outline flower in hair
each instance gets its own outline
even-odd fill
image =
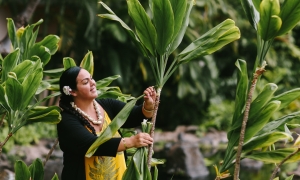
[[[71,93],[69,93],[73,90],[68,86],[64,86],[63,89],[64,94],[67,95],[71,95]]]

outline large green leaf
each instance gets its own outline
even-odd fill
[[[142,6],[138,0],[127,0],[128,10],[128,12],[130,16],[133,20],[135,25],[136,31],[137,34],[140,40],[149,51],[154,57],[156,55],[155,50],[156,46],[156,42],[157,36],[155,28],[145,10]]]
[[[42,106],[38,106],[32,109],[31,110],[28,116],[27,123],[28,124],[39,122],[54,124],[58,124],[60,121],[61,120],[60,109],[58,106],[54,106],[46,107]]]
[[[270,133],[263,134],[259,136],[257,136],[253,138],[243,145],[243,151],[244,153],[252,151],[256,149],[259,149],[264,147],[268,147],[276,142],[285,140],[292,141],[293,139],[293,138],[290,134],[282,132],[268,132]]]
[[[55,54],[58,49],[59,43],[60,38],[58,36],[54,35],[49,35],[47,36],[41,41],[35,44],[38,46],[43,46],[48,48],[49,50],[50,55],[51,55]]]
[[[85,157],[91,157],[95,152],[101,144],[102,144],[114,136],[115,134],[125,122],[129,115],[132,109],[136,103],[136,101],[142,97],[144,95],[132,100],[126,104],[122,110],[118,113],[109,125],[97,139],[91,146],[86,153]]]
[[[31,74],[25,78],[22,84],[23,88],[22,109],[27,107],[30,103],[37,90],[38,89],[43,77],[43,73],[42,68],[38,68],[40,69],[37,69]]]
[[[139,39],[133,31],[129,28],[127,24],[126,24],[117,16],[116,15],[105,3],[101,2],[100,3],[110,14],[100,14],[97,16],[104,18],[105,18],[119,22],[123,28],[124,28],[131,38],[133,42],[140,51],[144,56],[147,56],[147,51],[144,46],[140,41]]]
[[[300,19],[300,1],[298,0],[285,0],[281,12],[280,10],[280,15],[279,15],[282,21],[282,25],[279,31],[278,30],[277,36],[283,35],[292,29],[299,23]]]
[[[253,118],[251,117],[257,115],[260,110],[266,105],[273,96],[273,95],[278,88],[279,87],[275,84],[273,83],[269,83],[265,85],[263,89],[258,95],[255,99],[251,104],[251,106],[249,114],[249,119]]]
[[[172,8],[174,19],[174,30],[172,40],[173,41],[177,36],[180,31],[183,24],[182,23],[184,19],[186,11],[187,5],[187,0],[184,1],[180,0],[170,0],[170,1]]]
[[[2,66],[2,77],[1,81],[4,82],[7,78],[9,72],[12,71],[13,68],[17,65],[20,55],[20,49],[18,48],[16,49],[11,53],[10,53],[4,58]]]
[[[80,64],[80,68],[81,67],[86,70],[92,75],[90,76],[93,76],[94,70],[94,61],[92,51],[89,51],[84,57]]]
[[[293,89],[289,91],[287,91],[272,98],[272,100],[276,100],[281,101],[281,105],[279,109],[279,110],[286,107],[288,105],[293,101],[300,97],[300,88],[297,88]]]
[[[43,72],[45,76],[48,76],[54,78],[59,78],[62,74],[65,69],[63,68],[59,68],[55,69],[45,70]]]
[[[8,99],[9,106],[10,106],[12,110],[19,110],[21,107],[23,102],[22,100],[23,94],[23,88],[19,81],[17,79],[15,73],[12,73],[12,72],[8,74],[8,77],[6,81],[5,91]],[[20,103],[21,101],[22,103]]]
[[[255,5],[255,1],[249,0],[240,0],[247,17],[251,25],[257,30],[257,25],[260,19],[260,15],[258,11],[259,7],[259,3],[256,9]],[[257,0],[259,1],[261,0]]]
[[[98,89],[108,86],[110,83],[111,85],[111,82],[121,77],[119,76],[121,75],[116,75],[108,77],[107,77],[103,79],[97,81],[96,84],[97,89]]]
[[[36,59],[31,57],[34,56],[38,56],[41,60],[43,64],[44,67],[50,60],[51,58],[50,50],[46,47],[41,45],[35,44],[30,50],[29,56],[28,58],[32,60]]]
[[[63,61],[64,69],[67,70],[68,68],[76,66],[76,62],[74,61],[75,60],[69,57],[65,57],[64,59],[63,57]]]
[[[257,134],[258,135],[259,135],[276,130],[277,129],[284,124],[285,124],[294,119],[298,122],[299,122],[300,118],[300,111],[296,112],[295,112],[284,116],[280,118],[267,123]]]
[[[247,123],[247,128],[245,133],[244,142],[246,142],[250,139],[265,126],[266,123],[269,122],[270,118],[271,118],[275,111],[277,111],[280,105],[280,101],[271,101],[266,105],[258,115],[257,118],[249,119]]]
[[[16,66],[15,67],[12,71],[15,73],[18,78],[18,80],[21,84],[22,83],[25,77],[32,72],[32,70],[34,62],[33,62],[29,60],[26,60],[22,62]]]
[[[30,170],[32,180],[44,180],[44,167],[42,162],[41,159],[37,158],[38,159],[35,159],[33,163],[29,166],[29,172]]]
[[[179,27],[178,33],[176,33],[178,26],[179,22],[180,24],[180,18],[181,14],[180,10],[178,14],[177,13],[177,7],[175,12],[174,8],[175,10],[174,2],[177,0],[171,0],[171,2],[174,14],[175,20],[175,24],[174,31],[173,35],[174,35],[170,50],[168,51],[171,53],[177,48],[182,41],[183,38],[185,34],[187,28],[189,24],[189,18],[192,8],[194,4],[194,0],[187,0],[187,6],[185,9],[182,22]],[[178,0],[182,3],[184,1]],[[184,8],[184,6],[183,6],[180,8]],[[182,11],[184,10],[182,9],[181,9]]]
[[[280,7],[279,0],[263,0],[260,5],[260,20],[258,24],[258,32],[263,40],[267,41],[275,37],[280,28],[281,28],[282,22],[281,18],[278,16],[280,12]]]
[[[153,4],[153,20],[156,30],[157,35],[156,44],[156,49],[159,54],[162,55],[166,52],[167,48],[171,41],[173,36],[174,29],[174,25],[175,21],[174,20],[174,16],[171,4],[169,0],[152,0]]]
[[[15,176],[15,180],[29,180],[31,178],[29,169],[28,168],[24,162],[20,160],[17,160],[14,165]]]
[[[15,50],[18,46],[18,42],[17,38],[15,25],[13,20],[11,18],[7,18],[7,24],[8,34],[12,44],[12,45]]]
[[[274,151],[256,152],[252,153],[249,155],[245,155],[246,158],[254,159],[255,160],[262,161],[268,163],[276,163],[276,164],[281,162],[288,156],[298,150],[296,149],[298,148],[283,148],[285,149],[272,150]],[[285,163],[289,163],[296,162],[300,160],[300,152],[297,153],[286,161]]]
[[[229,141],[231,137],[231,133],[230,131],[239,128],[237,127],[241,127],[242,122],[240,116],[241,118],[244,113],[244,108],[246,103],[248,91],[248,81],[247,66],[246,61],[239,59],[238,59],[235,64],[238,69],[238,81],[236,94],[235,105],[235,109],[232,120],[232,124],[231,129],[228,133],[228,137]]]
[[[187,47],[179,54],[180,59],[180,63],[186,63],[192,60],[197,59],[204,56],[212,53],[216,51],[224,46],[229,43],[240,38],[240,33],[239,29],[235,26],[235,22],[231,19],[227,19],[221,23],[210,30],[199,38],[193,42]]]

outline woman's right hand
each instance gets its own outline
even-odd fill
[[[137,148],[147,146],[153,143],[153,138],[147,133],[139,133],[135,135],[127,138],[125,138],[126,143],[127,147],[128,148],[135,147]]]

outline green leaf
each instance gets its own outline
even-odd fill
[[[280,7],[279,0],[263,0],[260,5],[260,20],[258,24],[258,32],[263,40],[267,41],[275,37],[280,28],[281,28],[282,22],[281,18],[278,16],[280,12]]]
[[[0,104],[8,111],[10,109],[8,103],[6,99],[6,95],[4,87],[0,84]]]
[[[170,54],[177,48],[182,41],[183,38],[185,34],[187,28],[189,24],[189,18],[192,8],[194,4],[194,0],[187,0],[187,4],[185,9],[184,16],[182,22],[179,27],[181,27],[180,28],[176,34],[174,33],[177,31],[178,25],[180,22],[180,17],[181,13],[175,14],[177,11],[174,10],[175,9],[173,4],[175,0],[171,0],[172,5],[174,14],[175,20],[175,24],[174,31],[173,35],[174,35],[171,46],[170,51],[169,49]],[[181,1],[180,0],[178,1],[183,2],[185,1]],[[184,6],[180,7],[183,8],[184,8]]]
[[[263,89],[258,95],[255,99],[251,104],[251,106],[249,114],[249,119],[253,119],[253,116],[256,116],[263,108],[269,101],[272,97],[275,92],[278,88],[279,87],[275,84],[273,83],[269,83],[265,85]]]
[[[144,46],[140,41],[139,39],[133,31],[129,28],[127,24],[126,24],[117,16],[115,14],[105,3],[101,2],[100,3],[110,14],[100,14],[97,16],[104,18],[116,21],[120,23],[123,28],[124,28],[131,38],[131,39],[135,45],[140,51],[144,56],[147,56],[147,51]]]
[[[56,173],[55,173],[52,179],[50,180],[59,180],[59,179]]]
[[[182,24],[184,19],[187,8],[187,2],[189,1],[175,0],[170,0],[171,5],[174,18],[174,30],[171,43],[174,39],[175,39],[180,31],[183,24]]]
[[[31,74],[25,78],[22,84],[23,88],[22,105],[22,109],[27,107],[29,105],[37,90],[38,89],[43,77],[42,68],[38,68],[40,69],[37,69]]]
[[[279,109],[280,111],[283,107],[284,108],[288,105],[295,100],[300,97],[300,88],[296,88],[294,89],[293,89],[289,91],[287,91],[272,98],[272,100],[276,100],[281,101],[281,105]]]
[[[29,55],[30,59],[34,60],[36,58],[31,58],[34,56],[38,56],[42,62],[44,67],[50,60],[51,58],[50,50],[46,47],[41,45],[35,44],[30,50]]]
[[[36,89],[35,95],[37,95],[49,88],[51,87],[51,84],[49,82],[45,81],[41,81],[37,90]]]
[[[295,112],[284,116],[280,118],[267,123],[257,134],[258,135],[259,135],[276,130],[277,129],[284,124],[289,122],[290,121],[294,119],[296,120],[296,122],[300,120],[300,111],[296,112]]]
[[[271,101],[257,114],[256,118],[250,119],[248,120],[247,124],[247,128],[244,139],[244,142],[246,142],[253,137],[256,133],[260,131],[270,119],[273,115],[275,111],[277,111],[280,105],[280,101]]]
[[[239,29],[235,26],[235,22],[231,19],[227,19],[221,23],[210,30],[199,38],[193,42],[181,52],[178,56],[181,57],[180,62],[181,63],[186,63],[192,60],[197,59],[204,56],[212,53],[218,50],[224,46],[225,45],[231,42],[240,38],[240,33]]]
[[[19,102],[23,102],[22,99],[23,92],[23,88],[19,81],[17,79],[14,73],[12,73],[12,72],[8,74],[8,77],[6,81],[6,85],[5,90],[8,100],[9,106],[10,106],[12,110],[20,110],[20,108],[22,105],[23,104]]]
[[[156,49],[159,54],[162,55],[166,52],[167,48],[171,41],[173,36],[174,28],[174,16],[170,1],[168,0],[152,0],[153,4],[153,19],[157,34],[156,45]]]
[[[149,51],[154,57],[156,55],[155,51],[156,43],[157,36],[155,28],[146,12],[138,0],[127,0],[128,10],[129,15],[130,15],[134,22],[136,30],[136,32],[140,40]]]
[[[63,68],[59,68],[55,69],[45,70],[43,72],[45,76],[48,76],[54,78],[59,78],[62,74],[65,69]]]
[[[255,0],[257,1],[253,0],[254,1],[250,0],[240,0],[247,17],[250,23],[254,28],[255,29],[257,30],[257,25],[260,19],[260,15],[258,11],[259,9],[260,0]]]
[[[276,142],[284,140],[292,141],[293,139],[294,138],[290,135],[286,133],[282,132],[268,132],[270,133],[263,134],[259,136],[257,136],[253,138],[243,145],[243,153],[249,152],[251,151],[265,147],[267,147],[275,143]]]
[[[119,76],[121,75],[115,75],[113,76],[107,77],[103,79],[97,81],[96,84],[97,89],[99,89],[105,87],[107,87],[110,83],[111,85],[111,82],[121,77]]]
[[[280,15],[279,15],[282,21],[282,24],[280,29],[277,33],[277,36],[283,35],[292,29],[299,23],[300,19],[300,1],[294,0],[285,0],[281,12],[280,10]]]
[[[71,58],[70,57],[67,57],[63,58],[63,63],[65,71],[66,70],[71,67],[77,66],[75,61]]]
[[[28,114],[27,124],[30,124],[38,122],[48,123],[53,124],[57,124],[61,121],[60,108],[57,106],[43,107],[45,106],[38,106],[32,109],[31,108],[29,115]]]
[[[15,67],[12,71],[15,73],[18,78],[18,80],[21,84],[22,83],[24,79],[28,74],[32,73],[32,70],[34,62],[33,62],[29,60],[26,60],[22,62],[16,66]]]
[[[88,71],[91,75],[92,76],[93,76],[94,70],[94,61],[92,51],[88,51],[88,53],[86,54],[81,62],[80,67],[81,67]]]
[[[49,50],[50,55],[51,55],[55,54],[58,49],[59,43],[60,38],[58,36],[54,35],[49,35],[47,36],[41,41],[35,44],[38,46],[43,46],[48,48]]]
[[[17,160],[14,165],[15,175],[15,180],[29,180],[31,178],[29,169],[28,169],[26,165],[23,161],[19,160]]]
[[[29,172],[30,170],[32,180],[44,180],[44,167],[42,162],[41,159],[37,158],[38,159],[35,159],[33,163],[29,166]]]
[[[283,148],[285,149],[280,149],[271,151],[259,152],[254,152],[249,155],[245,155],[246,158],[254,159],[255,160],[262,161],[266,163],[279,163],[283,160],[288,156],[298,150],[296,149],[298,148]],[[300,152],[299,152],[293,156],[286,161],[285,163],[289,163],[296,162],[300,160]]]
[[[239,59],[238,59],[235,64],[238,69],[238,82],[236,90],[235,109],[234,114],[232,120],[232,124],[231,129],[228,133],[228,139],[232,138],[231,137],[231,131],[240,127],[241,127],[241,118],[239,117],[242,117],[244,113],[244,108],[246,103],[248,91],[248,85],[249,79],[248,81],[247,66],[246,61]]]
[[[10,39],[12,43],[13,48],[16,49],[17,49],[18,45],[17,34],[16,35],[16,30],[14,22],[11,18],[7,18],[7,24],[8,34]]]
[[[292,175],[286,178],[285,180],[293,180],[294,174],[292,174]]]
[[[15,50],[11,53],[10,53],[4,58],[2,66],[2,77],[1,81],[4,82],[7,78],[9,72],[12,71],[12,70],[17,64],[20,57],[20,49],[18,48]]]
[[[123,108],[115,117],[109,125],[97,139],[91,146],[86,153],[85,157],[91,157],[100,145],[107,141],[108,140],[113,137],[113,136],[117,131],[125,122],[129,115],[132,109],[136,103],[136,101],[142,97],[144,95],[132,100],[126,104]]]

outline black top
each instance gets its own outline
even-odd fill
[[[63,163],[64,167],[62,171],[61,180],[85,180],[85,173],[84,160],[86,152],[95,141],[97,137],[86,129],[81,122],[78,117],[68,112],[63,111],[61,112],[62,118],[61,122],[57,124],[57,128],[59,143],[60,147],[63,152]],[[111,120],[118,114],[125,105],[123,102],[112,99],[101,99],[97,101],[102,107],[106,112]],[[116,157],[117,151],[121,138],[112,138],[100,146],[94,154],[96,156],[109,156]],[[134,106],[128,118],[122,127],[123,128],[131,128],[139,126],[145,117],[142,112],[142,105]]]

